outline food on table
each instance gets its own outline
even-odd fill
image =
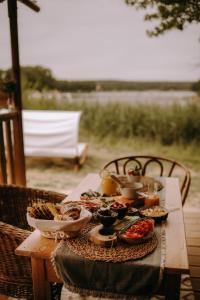
[[[87,200],[97,198],[101,196],[101,194],[99,192],[91,190],[90,188],[88,191],[82,193],[80,197],[81,200]]]
[[[121,235],[122,234],[132,225],[139,219],[141,218],[138,216],[124,216],[126,217],[121,220],[119,220],[114,224],[114,228],[117,234],[117,235]]]
[[[53,220],[55,215],[56,215],[60,212],[59,211],[55,204],[49,203],[44,203],[40,202],[42,203],[34,203],[32,207],[27,207],[27,211],[31,217],[38,219],[40,219]]]
[[[66,200],[65,203],[67,204],[72,203],[76,203],[78,205],[82,206],[92,212],[94,212],[98,210],[101,206],[102,205],[102,201],[98,198],[92,198],[94,199],[89,199],[73,200]]]
[[[110,205],[110,209],[118,213],[118,219],[123,219],[125,216],[128,209],[127,206],[115,201]]]
[[[110,207],[115,209],[124,208],[125,206],[124,205],[120,203],[115,201],[113,204],[112,203]]]
[[[55,204],[51,203],[48,203],[47,201],[46,205],[49,210],[54,217],[56,216],[59,210],[59,209]]]
[[[34,203],[32,207],[27,207],[27,213],[32,217],[36,219],[53,220],[65,220],[63,221],[70,220],[75,220],[79,219],[81,210],[81,207],[76,204],[77,203],[71,204],[59,204],[59,205],[51,203],[44,203],[40,202],[42,203]]]
[[[62,216],[63,214],[64,219],[70,218],[74,220],[78,219],[80,217],[81,207],[75,203],[70,203],[68,204],[64,204],[60,206],[60,212]]]
[[[123,196],[116,196],[113,198],[114,200],[115,201],[122,204],[126,206],[128,206],[132,205],[133,201],[134,200],[131,200]]]
[[[94,212],[98,210],[100,206],[98,203],[94,202],[92,201],[94,200],[89,200],[91,201],[85,201],[82,203],[80,204],[83,206],[87,209],[92,212]]]
[[[135,239],[139,239],[143,238],[149,234],[149,233],[153,231],[154,227],[154,220],[149,218],[145,218],[147,219],[141,219],[137,221],[130,227],[125,231],[124,236],[127,238]]]
[[[138,214],[138,209],[134,207],[128,207],[127,215],[131,215],[129,216],[134,215]]]
[[[144,216],[153,217],[160,217],[164,216],[168,213],[166,209],[164,207],[158,206],[151,206],[153,207],[149,207],[141,209],[141,211],[140,211]]]

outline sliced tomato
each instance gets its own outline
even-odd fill
[[[125,236],[129,238],[133,238],[137,239],[138,238],[142,238],[143,236],[144,235],[137,233],[132,233],[134,232],[130,233],[127,233],[126,231]]]

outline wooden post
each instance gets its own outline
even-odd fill
[[[3,132],[3,121],[1,122],[0,120],[0,142],[1,140],[0,147],[0,183],[7,183],[7,176],[6,165],[5,148]]]
[[[24,147],[23,138],[22,115],[22,108],[21,91],[20,68],[19,58],[18,35],[17,9],[17,0],[8,0],[8,11],[10,26],[11,49],[12,59],[12,71],[13,79],[16,84],[16,89],[14,93],[14,100],[15,108],[18,112],[18,116],[15,121],[14,126],[14,156],[15,166],[16,184],[21,185],[26,185],[26,175],[25,166]]]

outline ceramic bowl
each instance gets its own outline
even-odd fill
[[[121,187],[120,191],[121,191],[122,196],[123,196],[129,199],[137,199],[138,195],[138,192],[143,188],[143,184],[140,182],[135,182],[133,183],[128,184],[124,187]]]
[[[111,203],[110,209],[118,214],[118,217],[117,218],[121,220],[125,217],[126,213],[127,213],[128,207],[122,204],[117,203],[113,203],[112,205]]]
[[[61,236],[65,235],[67,237],[73,237],[77,236],[82,228],[87,225],[87,224],[90,220],[92,217],[92,213],[83,207],[81,207],[80,218],[76,220],[65,221],[61,220],[58,221],[52,220],[36,219],[32,217],[27,213],[27,221],[30,226],[36,229],[40,230],[41,234],[46,237],[51,238],[55,238],[55,236]],[[64,233],[62,234],[59,233]]]
[[[168,212],[169,213],[167,209],[161,206],[157,205],[155,206],[145,206],[139,209],[139,213],[141,217],[149,217],[155,220],[156,223],[159,223],[166,220],[168,216]]]
[[[109,209],[99,209],[97,212],[97,217],[99,221],[99,222],[103,224],[103,226],[108,227],[112,226],[116,220],[118,216],[118,213]]]

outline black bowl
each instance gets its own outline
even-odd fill
[[[159,223],[166,220],[168,216],[168,212],[169,213],[167,209],[161,206],[156,205],[154,206],[145,206],[139,209],[139,213],[141,217],[149,217],[155,220],[156,223]],[[160,215],[159,213],[160,210]]]
[[[108,209],[99,209],[97,212],[97,216],[99,221],[104,225],[102,226],[108,227],[112,226],[116,220],[118,216],[118,213]]]
[[[124,218],[127,212],[128,208],[127,206],[119,207],[112,207],[112,204],[110,208],[110,209],[118,214],[117,218],[121,220]]]

